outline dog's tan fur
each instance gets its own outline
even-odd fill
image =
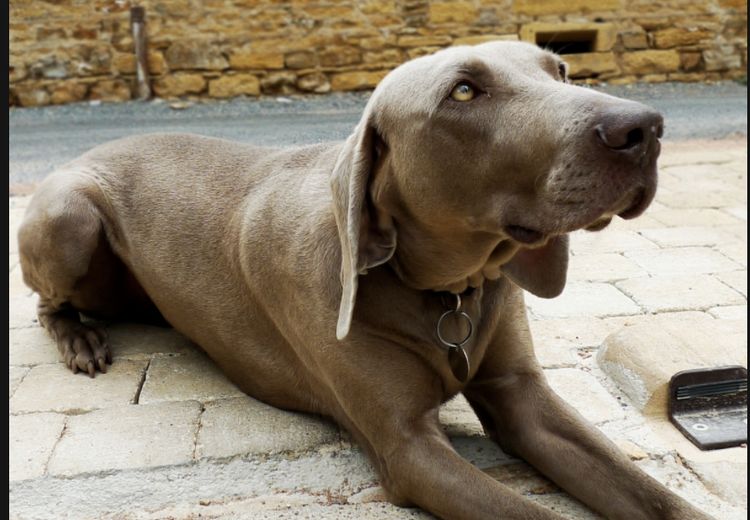
[[[387,76],[372,95],[359,124],[347,142],[273,150],[191,135],[152,135],[127,138],[98,147],[50,175],[35,194],[18,237],[24,280],[40,294],[39,320],[57,340],[64,361],[73,371],[104,372],[111,357],[103,330],[80,322],[78,312],[106,318],[163,319],[201,346],[243,391],[275,406],[330,416],[348,429],[369,454],[393,503],[418,505],[445,519],[560,518],[557,514],[522,497],[457,456],[438,424],[438,406],[463,391],[487,431],[507,451],[521,456],[571,494],[608,517],[627,520],[708,518],[637,468],[607,440],[550,390],[533,351],[521,288],[546,297],[558,295],[565,283],[568,232],[581,228],[600,229],[617,213],[632,217],[644,210],[655,190],[660,117],[646,107],[567,84],[559,57],[525,43],[495,43],[450,49],[405,64]],[[450,293],[463,293],[464,307],[476,327],[468,346],[471,370],[467,384],[456,380],[436,336],[436,324]],[[478,93],[472,101],[454,101],[449,94],[460,81],[471,81]],[[643,142],[633,147],[616,141],[638,125],[644,129]],[[462,334],[454,322],[445,333]]]

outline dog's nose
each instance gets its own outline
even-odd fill
[[[599,115],[597,123],[594,127],[595,139],[609,150],[614,151],[621,155],[636,158],[642,157],[648,150],[654,147],[650,144],[663,135],[663,118],[659,113],[643,105],[636,107],[629,106],[619,107],[611,107]]]

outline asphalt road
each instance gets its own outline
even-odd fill
[[[38,181],[55,168],[96,145],[126,135],[156,132],[189,132],[269,145],[302,144],[346,138],[359,118],[369,94],[359,93],[310,97],[243,99],[197,103],[184,109],[176,109],[163,101],[91,104],[87,103],[30,109],[9,108],[9,185],[24,185]],[[712,139],[747,134],[747,87],[733,82],[715,84],[644,84],[613,87],[598,87],[602,92],[643,102],[661,111],[665,117],[665,140]]]

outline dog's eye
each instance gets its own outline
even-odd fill
[[[475,97],[476,93],[475,89],[470,84],[465,82],[461,82],[452,89],[450,96],[453,100],[461,102],[471,101]]]
[[[566,67],[564,63],[559,63],[558,66],[558,71],[560,78],[563,82],[567,82],[566,71]]]

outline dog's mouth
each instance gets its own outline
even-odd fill
[[[528,228],[518,225],[509,225],[505,227],[505,231],[514,241],[527,245],[533,245],[542,242],[545,238],[545,234],[537,230]]]
[[[654,196],[655,188],[640,187],[632,196],[624,197],[620,203],[616,205],[614,209],[608,211],[589,224],[577,226],[573,229],[565,230],[560,234],[582,228],[588,231],[599,231],[607,227],[615,216],[628,220],[638,217],[646,210]],[[514,241],[528,247],[534,247],[543,244],[553,233],[546,233],[540,230],[515,224],[504,226],[505,233]]]

